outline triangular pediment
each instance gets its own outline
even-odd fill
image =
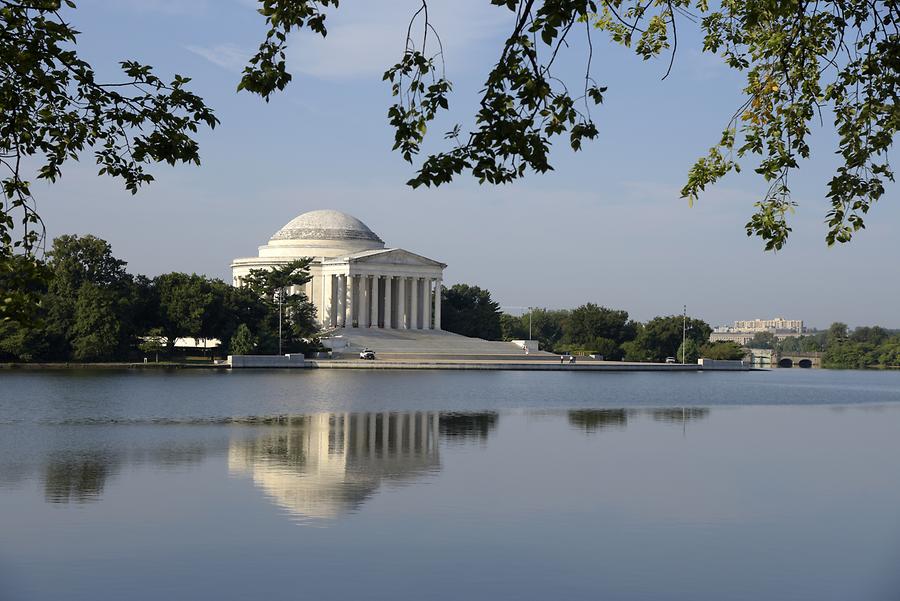
[[[421,266],[445,268],[446,264],[428,258],[402,249],[397,248],[359,252],[348,257],[349,262],[359,264],[384,264]]]

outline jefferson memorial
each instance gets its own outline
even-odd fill
[[[347,327],[390,329],[441,330],[441,287],[444,263],[398,248],[387,248],[383,240],[361,221],[345,213],[333,210],[315,210],[297,216],[274,234],[266,245],[259,247],[258,257],[235,259],[231,265],[234,286],[239,286],[252,269],[268,269],[305,257],[313,257],[310,267],[311,280],[301,289],[317,308],[317,319],[323,329]]]

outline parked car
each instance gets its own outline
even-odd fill
[[[375,360],[375,352],[367,348],[364,348],[359,354],[360,359],[367,360]]]
[[[670,356],[665,358],[665,363],[669,364],[673,364],[677,363],[676,358]]]

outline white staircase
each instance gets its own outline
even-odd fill
[[[467,337],[440,330],[387,330],[376,328],[342,328],[333,332],[332,336],[335,341],[342,341],[346,343],[345,349],[340,343],[334,344],[335,352],[353,354],[365,347],[373,349],[378,357],[393,356],[431,356],[463,357],[470,356],[506,358],[512,356],[525,357],[523,350],[511,342],[499,342]],[[549,353],[533,353],[529,355],[553,356]],[[323,339],[324,346],[329,346],[329,339]]]

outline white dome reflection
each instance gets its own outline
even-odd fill
[[[274,428],[250,440],[233,441],[229,449],[228,462],[230,473],[250,475],[254,483],[279,506],[298,518],[333,518],[356,509],[385,482],[403,482],[440,469],[438,446],[439,414],[431,412],[410,412],[406,413],[323,413],[291,418],[288,426]]]

